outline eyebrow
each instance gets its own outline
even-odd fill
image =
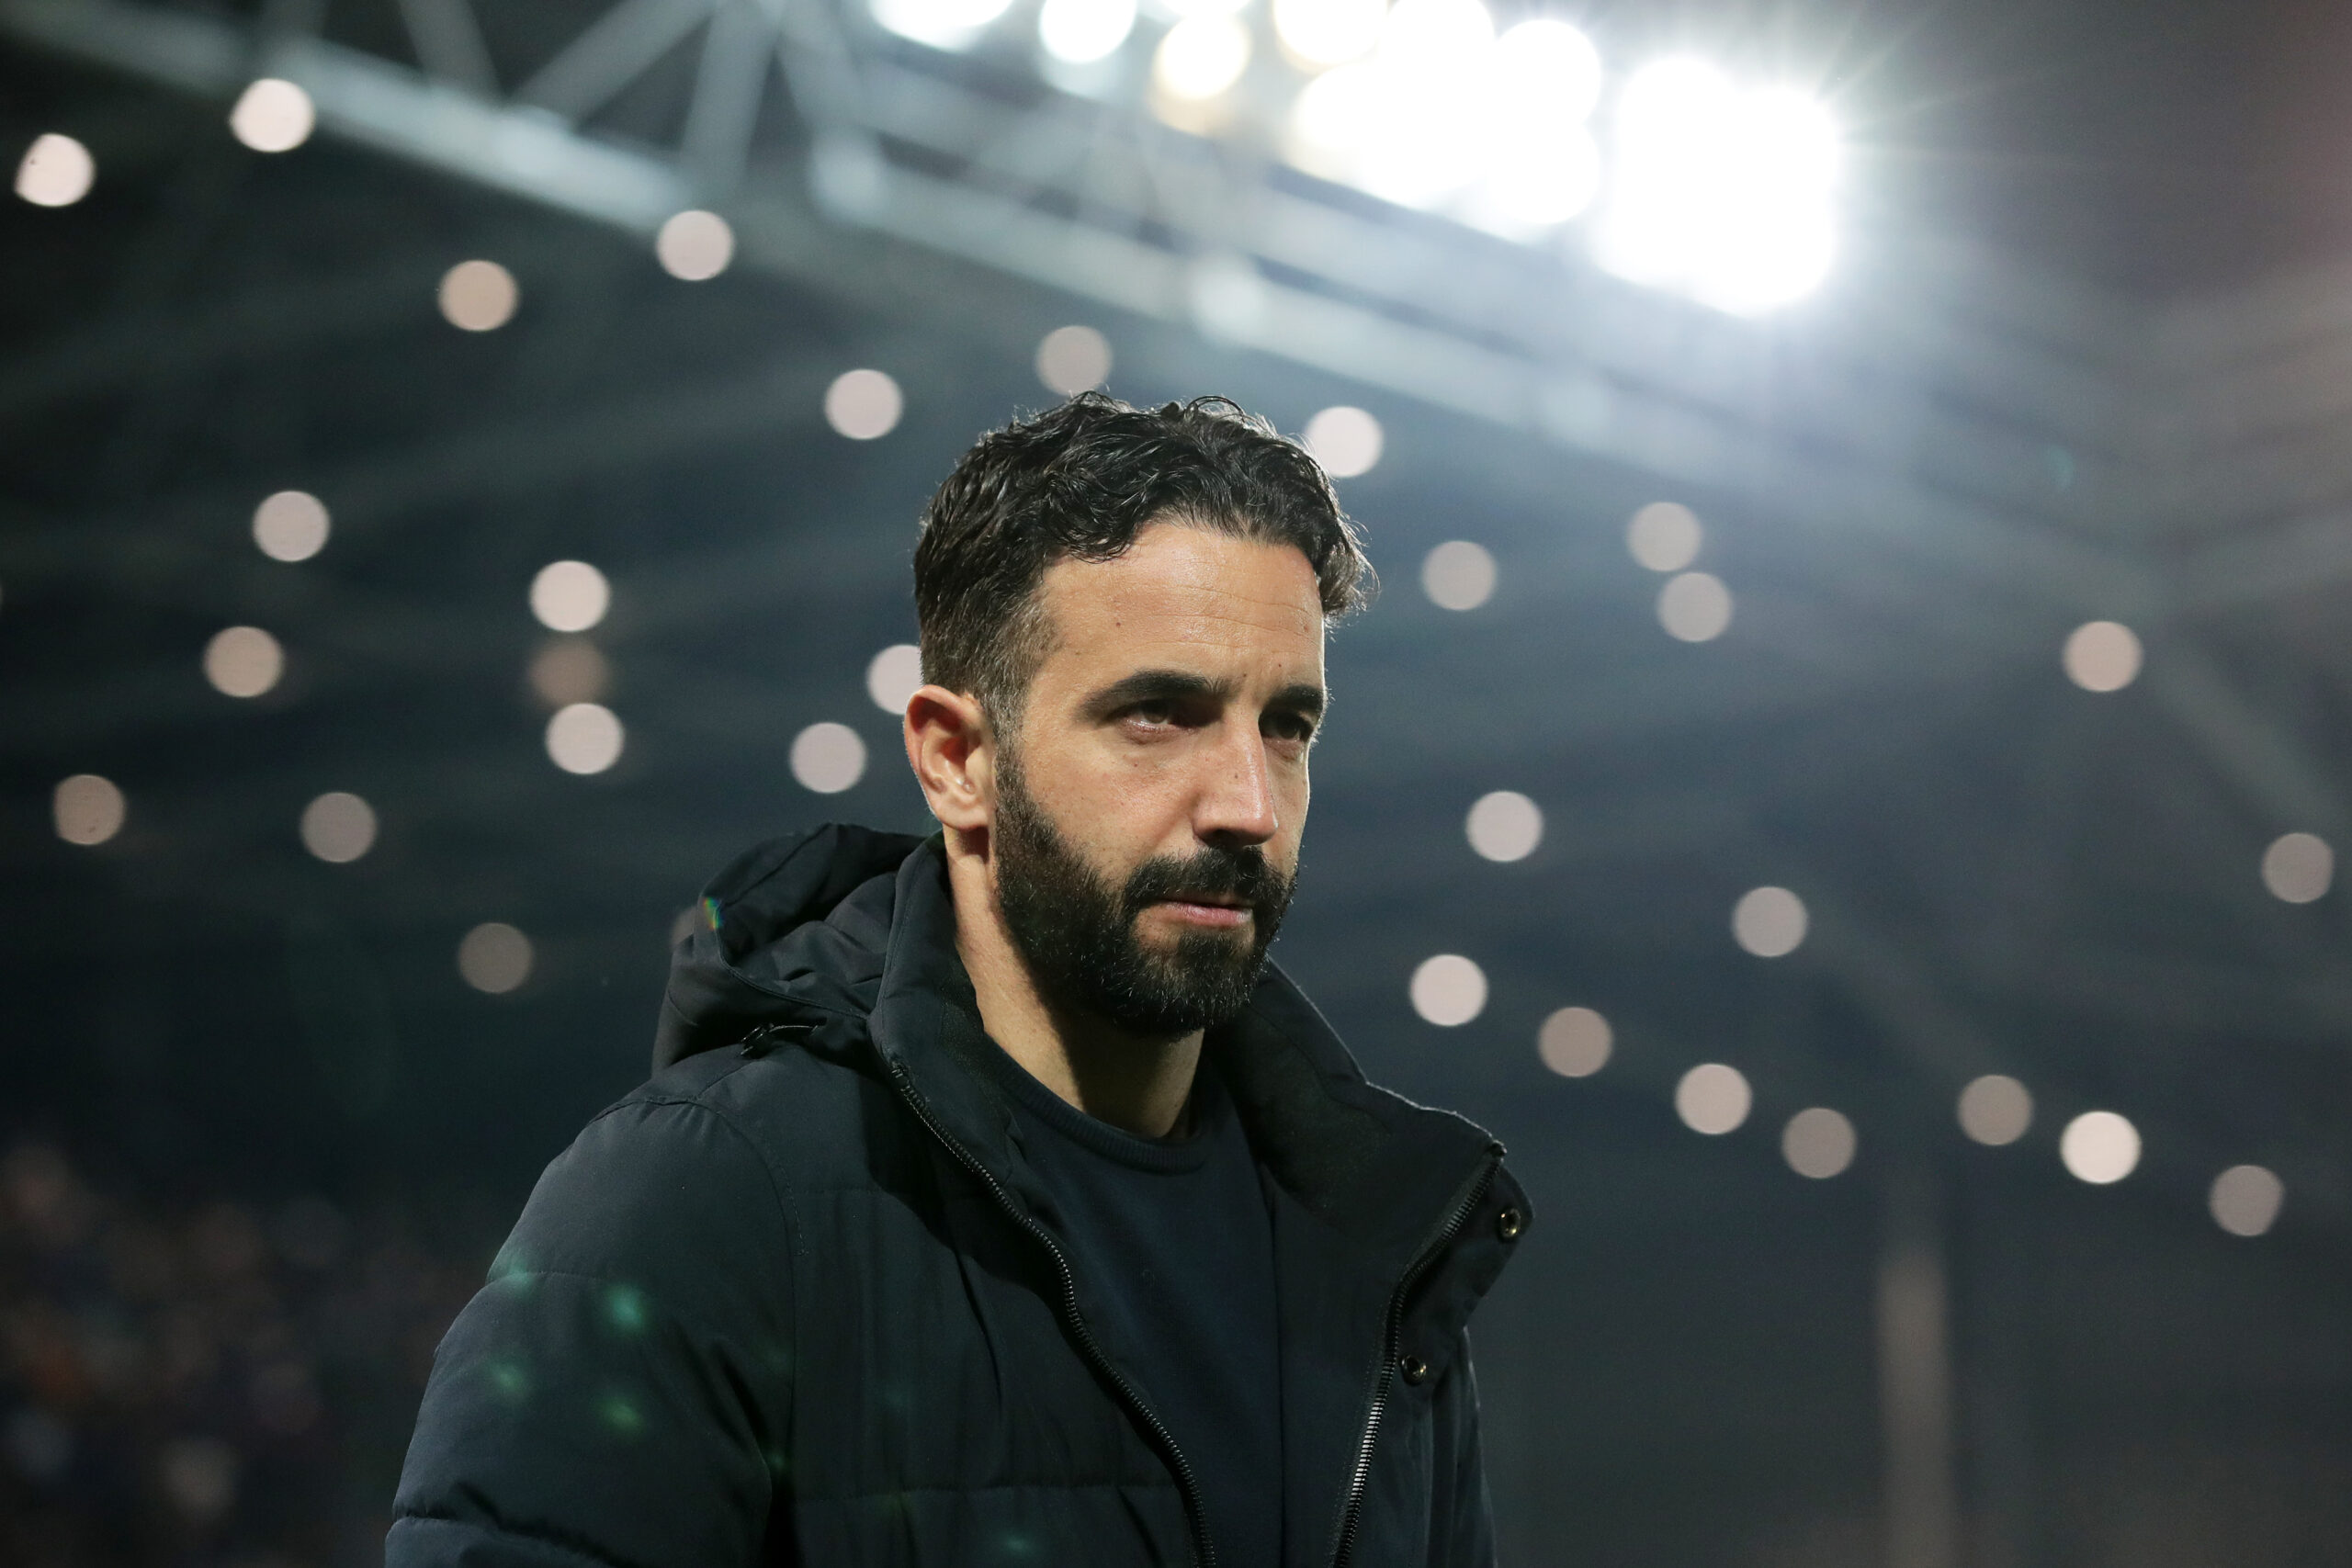
[[[1125,676],[1093,694],[1083,705],[1089,714],[1100,717],[1143,701],[1230,700],[1239,689],[1238,680],[1214,680],[1193,672],[1171,670],[1143,670]],[[1329,699],[1322,687],[1309,682],[1294,682],[1276,691],[1266,706],[1320,719]]]

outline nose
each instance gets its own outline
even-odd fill
[[[1209,756],[1209,776],[1195,809],[1194,832],[1204,841],[1230,845],[1260,845],[1272,839],[1279,829],[1265,741],[1253,727],[1229,726],[1230,737]]]

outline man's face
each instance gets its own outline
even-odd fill
[[[1324,705],[1322,616],[1317,578],[1301,552],[1181,525],[1148,526],[1126,553],[1108,562],[1059,561],[1048,570],[1040,592],[1053,640],[1031,682],[1016,740],[1000,750],[994,844],[998,902],[1013,942],[1052,999],[1081,1005],[1141,1035],[1172,1036],[1227,1021],[1246,1004],[1291,893],[1308,798],[1308,749]]]

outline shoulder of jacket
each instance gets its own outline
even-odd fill
[[[667,1115],[708,1115],[742,1136],[786,1185],[797,1186],[851,1179],[867,1168],[866,1154],[876,1126],[871,1109],[877,1097],[896,1107],[896,1094],[880,1077],[878,1063],[865,1067],[847,1054],[815,1050],[789,1042],[753,1055],[731,1047],[696,1055],[664,1069],[604,1111],[591,1126],[635,1117],[650,1123]]]

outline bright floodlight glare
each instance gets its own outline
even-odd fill
[[[1375,63],[1359,62],[1329,69],[1307,83],[1294,102],[1288,120],[1288,153],[1294,164],[1332,179],[1353,179],[1362,150],[1372,141],[1386,112],[1390,84],[1387,74]]]
[[[2284,1188],[2279,1177],[2257,1165],[2239,1165],[2222,1171],[2214,1180],[2209,1197],[2210,1209],[2217,1224],[2228,1233],[2244,1237],[2260,1236],[2271,1229],[2283,1204]]]
[[[1834,251],[1834,199],[1839,157],[1838,132],[1820,106],[1783,90],[1741,91],[1711,65],[1684,58],[1654,62],[1634,73],[1618,97],[1611,201],[1595,235],[1595,254],[1605,268],[1637,282],[1679,289],[1718,309],[1747,315],[1775,308],[1812,291],[1827,273]]]
[[[608,692],[611,681],[611,666],[594,644],[582,637],[560,637],[549,639],[531,659],[526,680],[538,696],[553,709],[577,703],[600,701]]]
[[[1451,541],[1434,547],[1425,558],[1420,579],[1426,595],[1440,607],[1459,612],[1476,609],[1487,603],[1495,589],[1498,574],[1495,559],[1482,546],[1467,541]]]
[[[534,959],[533,944],[524,932],[508,923],[493,921],[478,925],[467,932],[458,945],[456,961],[459,974],[468,986],[487,994],[497,995],[512,992],[523,985],[530,975]]]
[[[1656,572],[1673,573],[1684,570],[1696,559],[1703,541],[1703,530],[1697,516],[1689,507],[1671,502],[1656,502],[1639,508],[1629,521],[1626,537],[1628,551],[1638,564]]]
[[[584,632],[602,622],[610,605],[610,587],[602,571],[586,562],[566,559],[550,563],[537,572],[528,593],[532,615],[550,630],[568,633]]]
[[[871,660],[865,678],[867,693],[877,707],[895,716],[903,714],[911,696],[923,684],[920,647],[912,644],[897,644],[884,649]]]
[[[1154,79],[1167,95],[1181,101],[1196,102],[1217,97],[1238,81],[1249,63],[1251,49],[1249,28],[1232,16],[1206,14],[1189,17],[1176,24],[1164,37],[1154,59]]]
[[[1733,615],[1733,599],[1727,588],[1715,575],[1692,570],[1671,578],[1662,588],[1656,609],[1661,625],[1668,634],[1688,643],[1713,641],[1727,629]]]
[[[2131,1122],[2120,1114],[2105,1111],[2088,1111],[2069,1122],[2060,1137],[2061,1158],[2069,1172],[2086,1183],[2104,1185],[2120,1181],[2132,1173],[2140,1160],[2142,1146],[2139,1134]]]
[[[658,263],[672,276],[684,281],[704,281],[718,276],[729,266],[736,244],[731,226],[719,215],[704,209],[686,209],[666,220],[657,233],[655,247]]]
[[[1039,42],[1049,55],[1069,65],[1088,64],[1106,58],[1119,50],[1133,31],[1137,11],[1136,0],[1046,0],[1038,16]]]
[[[1538,1054],[1546,1067],[1557,1075],[1569,1077],[1587,1077],[1601,1070],[1611,1056],[1613,1043],[1611,1028],[1602,1015],[1589,1007],[1574,1006],[1555,1010],[1545,1019],[1538,1032]]]
[[[233,134],[245,147],[266,153],[284,152],[298,147],[309,139],[315,126],[315,109],[310,95],[297,84],[276,78],[261,78],[251,83],[238,98],[228,119]]]
[[[1102,333],[1089,325],[1072,324],[1050,332],[1040,341],[1035,365],[1041,382],[1052,390],[1067,397],[1101,387],[1107,379],[1114,360],[1111,346]]]
[[[1437,954],[1418,964],[1409,981],[1408,993],[1413,1009],[1425,1021],[1440,1027],[1456,1027],[1475,1020],[1485,1007],[1489,987],[1483,971],[1472,959],[1457,954]]]
[[[1752,1092],[1745,1076],[1727,1065],[1709,1063],[1691,1067],[1678,1083],[1673,1100],[1679,1116],[1690,1129],[1709,1136],[1731,1133],[1745,1122],[1752,1106]]]
[[[823,405],[827,423],[839,434],[852,440],[871,441],[888,434],[898,424],[903,411],[903,397],[898,383],[882,370],[861,367],[842,374],[828,386]]]
[[[1979,1077],[1964,1088],[1957,1102],[1957,1118],[1967,1137],[1986,1146],[2003,1146],[2018,1141],[2030,1128],[2034,1111],[2030,1092],[2018,1080],[2006,1075],[1994,1074]]]
[[[1733,931],[1739,946],[1758,957],[1779,958],[1795,951],[1804,941],[1810,919],[1803,899],[1787,888],[1767,886],[1752,889],[1736,902],[1732,918]]]
[[[1309,419],[1304,433],[1305,446],[1332,478],[1358,478],[1376,466],[1384,451],[1385,431],[1375,417],[1364,410],[1345,404],[1324,409]]]
[[[379,819],[368,801],[354,793],[336,791],[317,795],[304,809],[298,827],[302,844],[317,858],[332,863],[348,863],[365,855],[376,841]]]
[[[301,491],[284,491],[266,498],[254,510],[252,530],[256,546],[272,559],[290,563],[308,559],[322,549],[331,530],[328,511],[316,497]]]
[[[219,691],[232,697],[250,698],[265,694],[276,686],[283,671],[283,650],[275,637],[261,628],[241,626],[225,628],[208,642],[201,664],[208,681]]]
[[[1483,795],[1472,807],[1465,821],[1466,837],[1473,850],[1485,859],[1500,863],[1518,862],[1532,853],[1542,839],[1543,818],[1540,807],[1527,795],[1508,790]]]
[[[2140,639],[2128,626],[2113,621],[2093,621],[2077,627],[2067,638],[2062,653],[2062,664],[2070,680],[2086,691],[2103,694],[2118,691],[2131,684],[2141,670],[2144,656]]]
[[[872,15],[885,28],[920,43],[952,51],[968,49],[988,26],[999,18],[1008,7],[1011,0],[872,0]]]
[[[837,794],[851,788],[861,779],[866,764],[866,747],[858,733],[842,723],[821,722],[806,727],[795,739],[790,749],[790,769],[796,780],[806,788],[817,794]]]
[[[96,162],[85,146],[73,137],[59,133],[45,133],[35,138],[17,165],[14,187],[17,195],[28,203],[45,208],[61,208],[77,203],[88,193],[95,180]]]
[[[85,773],[69,776],[56,784],[52,797],[52,821],[58,836],[67,842],[84,846],[96,845],[113,838],[121,829],[127,817],[127,802],[120,788],[102,775]]]
[[[1849,1168],[1856,1155],[1858,1141],[1852,1121],[1834,1109],[1816,1107],[1799,1111],[1785,1126],[1782,1136],[1782,1155],[1795,1173],[1815,1180],[1833,1178]]]
[[[559,709],[548,720],[544,735],[545,747],[551,761],[561,770],[580,776],[607,772],[617,761],[625,744],[625,731],[620,720],[610,709],[593,702],[575,702]]]
[[[1571,127],[1555,136],[1502,135],[1484,157],[1484,172],[1463,213],[1470,221],[1508,237],[1522,237],[1562,224],[1584,212],[1600,192],[1603,164],[1598,142],[1583,127]]]
[[[2290,832],[2276,840],[2267,850],[2261,863],[2261,876],[2269,892],[2283,901],[2297,904],[2311,903],[2326,895],[2332,884],[2335,858],[2331,845],[2318,836],[2305,832]]]
[[[1557,134],[1576,128],[1589,117],[1600,95],[1603,73],[1599,52],[1582,32],[1564,21],[1546,17],[1524,21],[1505,31],[1496,41],[1493,61],[1493,87],[1507,130]]]
[[[512,273],[496,262],[476,258],[458,264],[446,274],[438,288],[437,302],[443,316],[453,325],[469,333],[485,333],[501,327],[512,318],[519,303],[519,288]]]
[[[1328,67],[1354,60],[1369,52],[1378,41],[1387,8],[1385,0],[1273,0],[1272,18],[1276,35],[1284,51],[1296,62],[1309,68]]]

